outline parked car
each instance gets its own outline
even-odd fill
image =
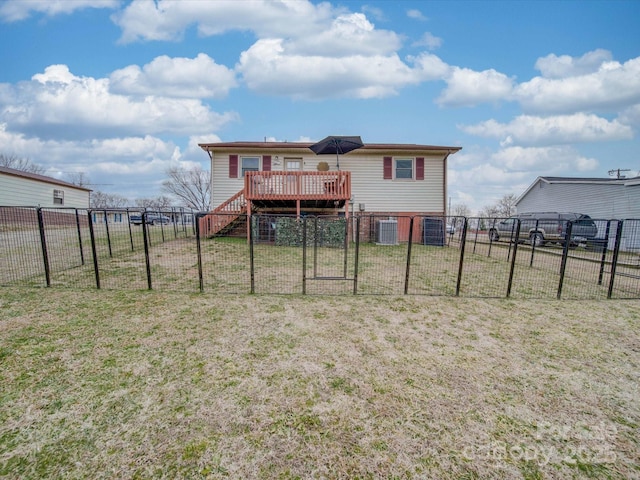
[[[455,226],[448,224],[446,224],[446,233],[450,235],[451,235],[455,234],[456,228],[455,230]]]
[[[591,240],[597,236],[598,230],[594,221],[587,215],[576,213],[542,212],[531,212],[516,215],[496,223],[488,230],[490,240],[494,242],[502,240],[512,242],[516,234],[517,220],[520,220],[520,228],[518,238],[518,242],[526,242],[537,247],[550,243],[564,243],[566,239],[566,232],[568,224],[572,222],[570,245],[574,245]]]
[[[147,213],[144,217],[146,224],[154,225],[159,224],[165,224],[165,225],[170,223],[170,218],[166,216],[158,214]],[[141,225],[143,221],[143,214],[137,214],[135,215],[130,215],[129,220],[131,224]]]

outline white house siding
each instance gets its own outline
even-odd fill
[[[444,154],[430,155],[423,152],[390,152],[372,151],[367,152],[356,151],[340,156],[340,170],[351,172],[352,195],[356,210],[362,203],[367,212],[420,212],[443,213],[445,201],[445,171]],[[270,155],[272,159],[272,171],[284,171],[285,158],[301,158],[303,162],[303,171],[317,171],[318,163],[324,161],[328,163],[331,171],[336,170],[336,157],[332,155],[316,155],[309,152],[308,147],[299,151],[293,150],[280,151],[271,149],[267,152],[228,150],[215,151],[212,162],[212,208],[216,207],[243,189],[245,181],[241,178],[229,178],[229,154],[237,154],[240,160],[243,156],[255,156]],[[383,160],[385,156],[408,158],[424,157],[424,180],[383,180]]]
[[[80,189],[67,185],[46,182],[4,173],[0,171],[0,205],[11,206],[67,207],[72,208],[89,208],[89,191],[84,189]],[[64,205],[54,204],[53,198],[54,190],[60,190],[64,192]]]
[[[628,219],[638,219],[638,221],[630,221],[625,224],[621,239],[621,248],[628,251],[640,249],[640,182],[610,181],[605,180],[601,183],[587,182],[582,183],[574,182],[564,182],[548,183],[542,180],[538,179],[526,194],[519,199],[517,205],[517,213],[551,211],[584,213],[597,220]],[[599,236],[603,236],[606,229],[606,222],[597,222],[599,230]],[[609,247],[613,247],[615,237],[612,232]]]
[[[528,193],[517,202],[517,209],[518,213],[546,211],[576,212],[585,214],[597,219],[614,219],[635,218],[640,219],[640,185],[625,186],[624,184],[561,183],[547,183],[539,180]]]
[[[444,154],[436,157],[426,155],[420,152],[406,153],[395,155],[391,152],[377,153],[368,155],[354,154],[347,155],[340,161],[341,169],[352,171],[352,195],[356,211],[360,203],[364,204],[365,211],[372,212],[420,212],[443,213],[444,205]],[[383,156],[408,158],[425,157],[424,180],[393,180],[383,179]]]

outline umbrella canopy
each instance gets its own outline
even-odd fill
[[[309,147],[316,155],[335,154],[337,161],[337,167],[339,170],[339,155],[344,154],[364,146],[360,136],[329,136]]]

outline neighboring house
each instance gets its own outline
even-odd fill
[[[302,214],[336,214],[348,217],[356,213],[383,215],[393,217],[417,214],[446,215],[447,158],[462,148],[455,147],[405,144],[366,144],[361,148],[339,157],[339,165],[335,155],[317,155],[309,149],[312,143],[294,142],[230,142],[224,143],[199,144],[211,157],[212,194],[212,213],[231,214],[263,212]],[[227,226],[231,217],[226,216],[208,227],[208,234],[216,233]],[[398,224],[399,240],[408,237],[408,221],[400,220]]]
[[[562,212],[574,212],[588,215],[595,219],[607,220],[616,219],[635,219],[639,221],[627,222],[628,228],[623,229],[622,246],[626,250],[640,248],[640,177],[638,177],[617,179],[605,178],[538,177],[516,201],[517,213],[553,211]],[[601,226],[606,222],[599,222],[599,235],[604,237]]]
[[[59,207],[74,208],[89,208],[91,190],[47,176],[25,172],[5,167],[0,167],[0,205],[5,206]]]

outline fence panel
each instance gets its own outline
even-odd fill
[[[414,216],[413,225],[410,265],[407,287],[407,293],[412,294],[441,295],[456,295],[456,291],[461,257],[461,249],[466,218],[462,217]]]
[[[465,252],[460,289],[460,296],[473,297],[503,297],[507,295],[511,270],[511,263],[516,246],[514,241],[517,225],[513,224],[508,229],[502,228],[509,234],[495,233],[498,229],[498,223],[509,220],[505,218],[493,218],[476,217],[468,219],[467,235],[465,241]]]
[[[45,286],[46,282],[43,251],[38,221],[38,213],[37,208],[0,206],[0,285],[12,285],[17,284],[39,286]]]
[[[618,221],[593,220],[597,227],[598,233],[595,238],[585,238],[580,231],[580,220],[572,222],[569,248],[565,250],[567,255],[562,288],[561,298],[572,299],[602,299],[607,298],[611,271],[611,260],[614,252],[607,248],[610,237],[614,238],[618,225]]]
[[[207,235],[201,234],[198,240],[200,249],[202,288],[204,292],[243,294],[251,292],[251,277],[250,246],[248,240],[246,215],[222,214],[207,214],[196,217],[199,232],[215,232],[214,221],[225,226],[218,231]]]
[[[81,288],[144,289],[273,294],[398,294],[457,295],[480,297],[598,299],[607,298],[640,298],[640,220],[594,220],[598,233],[588,235],[579,221],[565,222],[556,229],[566,237],[536,238],[537,226],[516,219],[421,216],[379,216],[367,214],[347,220],[344,216],[296,216],[257,214],[251,217],[251,229],[245,214],[212,214],[194,215],[181,209],[168,209],[158,212],[139,212],[132,210],[79,210],[64,208],[0,207],[0,285],[60,286]],[[196,227],[208,235],[196,238]]]
[[[359,243],[357,294],[403,294],[405,289],[408,246],[408,234],[411,221],[411,216],[363,215],[360,219]]]
[[[58,208],[41,208],[41,213],[46,241],[51,281],[52,286],[83,288],[95,288],[96,285],[88,215],[88,211],[84,209]]]
[[[612,298],[640,298],[640,219],[628,219],[623,221],[622,225],[620,243],[620,250],[618,254],[615,272],[615,278],[612,286],[611,295]]]

